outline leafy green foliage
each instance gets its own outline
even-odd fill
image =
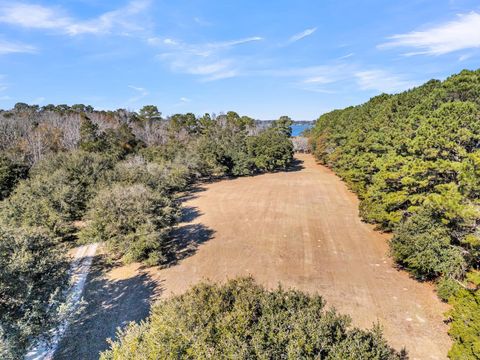
[[[449,334],[455,341],[449,353],[449,357],[453,360],[480,360],[480,272],[476,271],[472,271],[468,276],[468,280],[471,284],[471,288],[463,288],[458,291],[455,296],[450,298],[450,302],[453,308],[448,313],[451,323]]]
[[[443,301],[447,301],[453,297],[456,296],[457,292],[461,289],[461,283],[457,280],[453,278],[449,277],[442,277],[438,280],[437,285],[437,294]]]
[[[108,155],[111,159],[120,159],[133,152],[143,144],[136,138],[131,129],[128,125],[122,124],[115,128],[110,128],[101,133],[99,130],[98,125],[94,124],[83,112],[81,115],[80,130],[80,138],[79,145],[80,149],[89,152],[101,152]]]
[[[141,184],[136,184],[129,186],[116,185],[112,188],[108,188],[99,192],[89,205],[90,209],[86,215],[87,225],[80,230],[79,237],[84,242],[90,242],[105,241],[110,254],[114,258],[119,258],[126,263],[145,260],[148,265],[156,265],[165,259],[162,246],[167,237],[172,226],[177,222],[179,215],[178,207],[173,200],[163,194],[155,192]]]
[[[32,338],[43,334],[56,323],[55,313],[57,313],[63,297],[62,291],[67,283],[67,263],[63,252],[49,235],[39,230],[20,231],[1,227],[0,232],[0,354],[3,359],[18,359],[23,354]]]
[[[138,114],[139,118],[144,121],[161,120],[161,113],[155,105],[144,105],[140,110]]]
[[[221,115],[214,120],[208,115],[197,120],[193,114],[175,114],[169,122],[169,140],[164,144],[153,149],[145,149],[141,151],[146,158],[157,163],[167,162],[185,165],[193,176],[207,177],[238,176],[251,175],[258,172],[271,171],[287,168],[293,159],[293,146],[290,139],[291,127],[291,121],[287,117],[274,123],[270,128],[257,132],[253,119],[245,116],[240,116],[234,112],[229,112],[225,115]]]
[[[10,195],[10,194],[18,182],[26,177],[28,171],[28,167],[24,164],[16,162],[3,155],[0,155],[0,200],[2,200]]]
[[[437,258],[436,262],[441,262],[447,248],[462,256],[467,266],[478,267],[479,241],[475,231],[477,222],[480,221],[478,170],[478,149],[480,145],[480,112],[478,99],[474,95],[480,90],[480,71],[465,71],[442,82],[431,81],[420,87],[397,95],[381,95],[360,106],[334,111],[321,117],[310,133],[310,142],[318,159],[334,168],[361,197],[360,211],[365,220],[375,223],[382,229],[395,231],[396,227],[426,206],[431,209],[431,221],[442,229],[442,239],[430,244],[431,255]],[[433,269],[434,265],[422,267],[417,257],[415,275],[421,277],[434,277],[443,274]],[[408,246],[409,240],[402,235],[392,242],[395,252],[401,253],[399,247]],[[398,259],[406,265],[408,256],[399,254]],[[410,220],[409,227],[422,226]],[[411,242],[420,245],[420,240],[416,238]]]
[[[20,183],[11,196],[0,205],[2,210],[0,215],[0,219],[5,223],[13,227],[43,227],[49,229],[54,236],[64,236],[72,231],[70,222],[81,218],[85,211],[87,202],[96,192],[96,183],[112,166],[112,162],[101,155],[79,151],[67,154],[61,153],[39,163],[32,168],[30,178]]]
[[[79,149],[90,152],[99,151],[97,152],[104,150],[106,146],[105,141],[99,133],[98,125],[94,124],[89,117],[84,114],[81,114],[80,129],[80,134]]]
[[[316,295],[310,296],[298,291],[278,289],[269,292],[249,278],[234,279],[223,285],[199,284],[184,294],[161,302],[154,306],[148,321],[138,325],[134,323],[119,333],[119,340],[112,343],[112,349],[102,354],[101,359],[236,359],[403,359],[406,355],[397,353],[387,345],[378,327],[371,331],[361,330],[350,327],[350,319],[346,316],[339,315],[333,310],[326,310],[324,300]]]
[[[125,185],[142,184],[157,192],[172,193],[179,191],[185,190],[190,181],[191,173],[189,168],[183,164],[179,163],[174,163],[167,161],[160,161],[160,163],[147,161],[142,155],[136,155],[116,164],[113,170],[108,172],[102,181],[105,186],[116,183]]]
[[[393,256],[397,262],[403,265],[408,269],[416,276],[421,279],[429,279],[443,276],[455,278],[461,278],[465,272],[466,263],[462,255],[462,251],[460,247],[452,245],[450,235],[447,227],[433,217],[430,211],[426,209],[422,209],[400,224],[396,230],[395,234],[391,241],[391,248]]]
[[[272,127],[256,136],[250,137],[247,145],[249,153],[255,167],[261,171],[273,171],[279,169],[286,170],[293,160],[293,144],[289,138],[291,134],[291,121],[285,120],[279,120],[272,125]]]

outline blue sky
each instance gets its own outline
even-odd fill
[[[465,68],[475,69],[480,67],[480,2],[476,0],[410,0],[396,1],[374,0],[277,0],[273,1],[229,0],[124,0],[0,1],[0,108],[9,108],[18,101],[37,104],[86,103],[100,109],[126,108],[135,110],[146,104],[156,104],[165,115],[180,112],[192,112],[199,114],[232,110],[260,119],[273,119],[285,114],[295,119],[313,119],[330,110],[360,103],[381,92],[399,92],[434,78],[442,79]]]

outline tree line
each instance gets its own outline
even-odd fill
[[[317,159],[335,170],[360,197],[360,213],[365,221],[377,224],[379,229],[394,232],[390,244],[391,254],[398,264],[421,281],[434,281],[437,286],[437,293],[445,301],[449,301],[453,306],[447,317],[451,325],[449,332],[454,342],[449,354],[450,359],[480,359],[480,109],[480,71],[464,71],[443,81],[432,80],[414,89],[395,95],[382,94],[361,105],[333,111],[321,116],[309,133],[311,147]]]
[[[49,331],[68,315],[63,305],[69,284],[67,250],[77,244],[100,241],[104,243],[110,259],[125,263],[141,261],[148,265],[163,265],[169,260],[167,242],[171,231],[179,221],[181,205],[179,194],[197,181],[232,176],[243,176],[288,169],[293,159],[293,146],[290,139],[290,119],[284,116],[267,127],[258,127],[253,119],[230,112],[216,116],[207,114],[200,117],[190,113],[178,114],[164,118],[155,106],[149,104],[136,113],[121,109],[114,111],[97,111],[86,105],[37,106],[18,103],[13,109],[0,112],[0,358],[5,359],[20,359],[35,339],[49,336]]]

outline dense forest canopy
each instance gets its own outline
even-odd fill
[[[111,260],[125,263],[141,261],[148,265],[165,265],[173,248],[166,246],[171,230],[179,221],[181,205],[178,196],[194,182],[228,176],[240,176],[287,169],[293,160],[293,147],[290,137],[291,120],[285,116],[267,126],[258,126],[253,119],[231,112],[217,116],[206,114],[200,118],[188,112],[163,118],[155,105],[144,106],[138,113],[124,110],[110,111],[96,111],[91,106],[79,105],[40,106],[18,103],[13,109],[0,112],[0,358],[5,359],[19,359],[37,338],[48,337],[49,331],[71,314],[62,305],[69,285],[67,249],[79,243],[103,242]]]
[[[309,134],[311,145],[316,158],[334,169],[361,198],[360,213],[366,221],[377,224],[380,229],[394,232],[390,244],[392,257],[419,280],[432,280],[436,282],[439,296],[453,304],[453,309],[448,316],[451,323],[450,334],[455,342],[449,355],[453,359],[480,359],[480,233],[478,229],[480,222],[480,71],[465,71],[442,81],[432,80],[421,86],[396,95],[382,94],[361,105],[331,112],[321,116]]]

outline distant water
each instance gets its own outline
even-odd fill
[[[292,130],[292,136],[300,136],[303,131],[312,127],[311,126],[310,124],[295,124],[291,126]]]

